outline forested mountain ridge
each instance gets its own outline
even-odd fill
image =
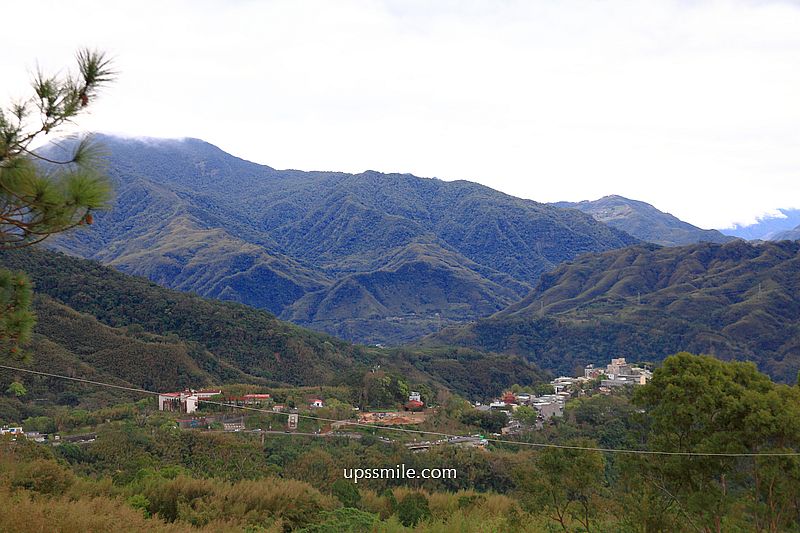
[[[513,383],[539,383],[546,374],[517,356],[479,353],[468,349],[408,350],[383,350],[356,345],[279,320],[270,313],[233,302],[216,301],[159,286],[143,278],[131,276],[91,261],[41,249],[0,252],[0,266],[26,272],[34,283],[35,305],[38,321],[30,349],[32,368],[160,391],[233,382],[262,384],[327,385],[353,379],[379,364],[388,371],[398,372],[410,379],[452,389],[476,397],[495,394]],[[54,394],[73,388],[57,381],[48,384]]]
[[[529,292],[540,274],[581,253],[619,248],[639,241],[621,231],[610,228],[579,212],[516,198],[468,181],[447,182],[401,174],[280,171],[238,159],[201,140],[144,140],[97,136],[108,151],[109,172],[116,184],[117,199],[109,212],[100,214],[92,230],[58,238],[52,244],[56,249],[109,264],[121,270],[148,277],[162,285],[263,308],[295,322],[361,342],[401,342],[438,329],[441,325],[466,321],[501,310]]]
[[[665,246],[678,246],[702,242],[711,242],[722,243],[732,241],[734,237],[724,235],[716,230],[705,230],[683,221],[672,215],[661,211],[651,205],[641,201],[633,200],[616,195],[611,195],[592,201],[570,202],[559,202],[552,204],[559,207],[576,209],[591,215],[596,219],[610,226],[624,231],[641,240]]]
[[[681,247],[636,246],[597,254],[587,254],[544,275],[535,289],[526,298],[489,318],[469,326],[448,328],[424,342],[463,345],[481,349],[520,354],[546,369],[569,373],[588,363],[603,363],[612,357],[626,357],[635,361],[655,361],[682,350],[712,354],[722,359],[753,360],[763,370],[779,380],[794,382],[800,367],[800,241],[771,242],[755,245],[740,240],[724,244],[704,243]]]

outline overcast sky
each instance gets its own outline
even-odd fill
[[[783,207],[800,207],[800,1],[675,2],[521,1],[197,1],[24,1],[3,6],[0,99],[25,96],[29,74],[38,65],[51,72],[72,63],[73,52],[81,46],[98,47],[115,56],[120,77],[79,125],[87,129],[139,136],[202,138],[235,155],[280,169],[407,172],[422,176],[476,181],[511,194],[540,201],[594,199],[612,193],[643,200],[702,227],[725,227]]]

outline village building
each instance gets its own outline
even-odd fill
[[[225,403],[229,405],[240,406],[250,406],[259,407],[268,404],[271,400],[270,394],[262,393],[254,393],[250,394],[246,394],[242,396],[233,396],[225,398]]]
[[[597,368],[592,364],[589,364],[584,367],[584,378],[589,379],[595,379],[599,377],[603,374],[603,369]]]
[[[319,408],[324,407],[324,403],[323,400],[316,398],[312,398],[310,401],[310,407],[315,408]]]
[[[622,375],[630,375],[632,369],[631,365],[626,363],[626,358],[612,358],[610,363],[607,365],[605,374],[611,378],[615,376]]]
[[[27,440],[31,440],[35,442],[42,443],[46,442],[48,439],[48,435],[41,433],[37,431],[27,431],[23,433]]]
[[[237,432],[245,429],[244,417],[232,419],[226,419],[221,421],[224,431],[229,432]]]
[[[578,382],[578,378],[561,376],[551,381],[550,383],[553,387],[555,393],[559,393],[564,392],[574,387],[574,385]]]
[[[180,412],[190,414],[196,411],[200,401],[222,394],[222,390],[194,390],[189,389],[180,392],[162,393],[158,395],[158,407],[160,411],[165,411]]]
[[[159,394],[158,399],[158,407],[160,411],[180,412],[190,414],[196,411],[197,407],[198,397],[190,393],[176,392],[167,393]]]
[[[261,405],[270,401],[271,399],[270,394],[264,393],[255,393],[251,394],[246,394],[242,397],[244,400],[246,405]]]
[[[645,385],[652,377],[652,373],[650,370],[626,363],[625,357],[624,358],[612,359],[606,370],[607,379],[601,380],[601,386],[606,388],[617,387],[632,385]]]
[[[554,417],[562,417],[565,403],[565,396],[558,394],[554,394],[550,395],[545,395],[532,399],[530,404],[538,413],[543,420],[547,420]]]
[[[563,404],[551,401],[549,402],[534,403],[532,406],[543,420],[548,420],[554,417],[563,417]]]
[[[592,364],[588,365],[584,368],[584,379],[594,379],[604,375],[606,377],[601,382],[601,387],[606,389],[614,387],[618,387],[632,385],[645,385],[652,377],[652,373],[650,370],[628,363],[625,358],[612,358],[610,362],[604,369],[596,368]]]

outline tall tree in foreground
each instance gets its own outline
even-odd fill
[[[648,384],[636,390],[635,402],[646,410],[651,422],[649,445],[651,450],[731,454],[797,453],[800,448],[800,389],[773,383],[751,363],[721,361],[712,357],[680,353],[665,359]],[[744,512],[752,531],[789,531],[800,521],[800,459],[796,456],[697,456],[645,457],[629,465],[629,470],[638,474],[653,494],[662,494],[661,502],[676,510],[692,529],[709,532],[733,531],[735,516]]]
[[[39,71],[32,81],[33,95],[0,109],[0,250],[22,248],[38,243],[54,233],[62,232],[80,225],[92,223],[92,210],[104,207],[110,198],[110,185],[99,164],[98,151],[88,135],[61,146],[62,158],[47,157],[33,149],[45,136],[55,133],[87,109],[101,87],[114,79],[111,61],[101,52],[84,49],[77,53],[77,71],[63,76],[48,76]],[[20,345],[28,341],[35,319],[30,307],[31,291],[29,280],[22,274],[0,269],[0,355],[21,356]]]

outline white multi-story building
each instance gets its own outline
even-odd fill
[[[184,391],[159,394],[158,399],[159,410],[164,411],[172,411],[190,414],[196,412],[198,404],[202,399],[207,399],[222,394],[222,390],[201,390],[197,391],[188,389]]]

